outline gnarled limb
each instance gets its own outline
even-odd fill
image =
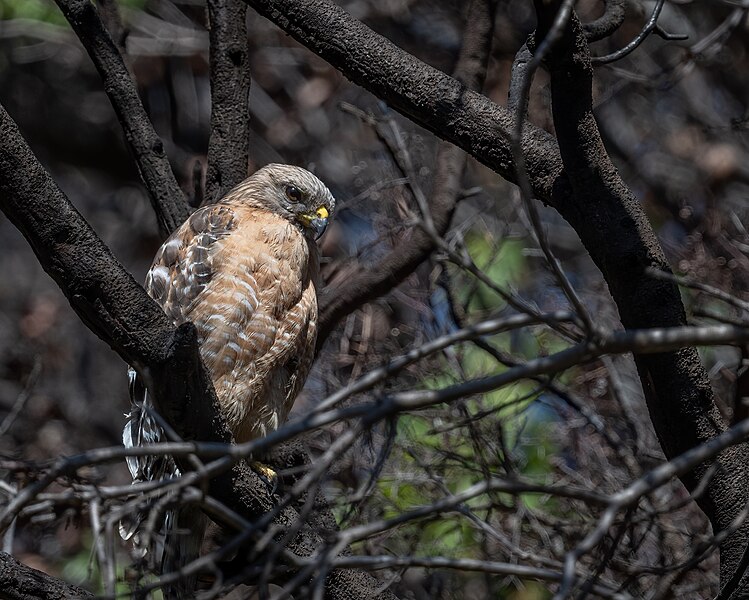
[[[597,41],[607,37],[614,33],[622,24],[625,18],[626,0],[604,0],[604,12],[600,17],[593,21],[582,25],[587,41]]]
[[[73,585],[23,564],[4,552],[0,552],[0,600],[47,600],[53,598],[65,598],[94,599],[94,594],[78,586]]]
[[[610,163],[595,126],[590,99],[590,70],[586,64],[587,46],[572,34],[567,35],[566,65],[552,67],[552,91],[560,143],[564,137],[564,174],[562,155],[553,137],[528,123],[523,126],[522,150],[534,195],[556,208],[575,230],[606,279],[626,328],[679,326],[686,321],[677,286],[648,277],[647,268],[668,269],[667,262],[647,218]],[[460,147],[510,181],[516,181],[508,133],[512,129],[513,115],[479,94],[465,89],[458,81],[422,63],[364,25],[328,0],[246,0],[249,4],[354,81],[424,127]],[[638,360],[638,369],[658,435],[668,458],[715,436],[726,428],[713,402],[712,392],[695,349],[672,351]],[[719,459],[724,468],[699,503],[717,529],[727,524],[745,503],[748,457],[745,445],[725,451]],[[723,569],[731,570],[742,550],[723,547]],[[704,467],[682,478],[688,487],[693,487]],[[553,6],[541,14],[547,29],[555,11]]]
[[[578,19],[574,14],[556,45],[545,61],[550,72],[554,121],[565,170],[554,189],[555,205],[580,235],[587,249],[605,276],[617,304],[622,322],[627,329],[685,325],[686,319],[678,288],[669,279],[649,277],[646,268],[670,269],[657,239],[632,192],[622,180],[604,148],[592,110],[592,70],[587,43]],[[675,352],[650,355],[635,354],[635,359],[653,424],[666,456],[672,458],[720,434],[727,427],[713,400],[713,393],[695,348],[685,348]],[[726,450],[715,459],[721,467],[698,502],[717,532],[729,526],[748,501],[749,451],[743,443]],[[749,527],[745,527],[721,545],[721,579],[731,575],[748,539]],[[555,7],[536,1],[539,23],[536,40],[541,40],[554,18]],[[713,462],[706,461],[693,471],[682,476],[682,481],[692,490]]]
[[[457,80],[415,58],[366,26],[329,0],[302,1],[298,0],[244,0],[249,5],[340,71],[343,75],[385,101],[393,108],[439,137],[456,145],[510,181],[516,181],[509,134],[515,124],[512,112],[492,102],[485,96],[469,89]],[[551,198],[551,190],[563,167],[554,136],[528,123],[524,128],[523,147],[534,193],[545,201]]]

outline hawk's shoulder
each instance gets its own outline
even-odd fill
[[[215,273],[215,256],[224,241],[237,227],[237,220],[234,210],[229,206],[216,204],[201,208],[194,212],[181,227],[172,234],[156,253],[152,266],[146,277],[146,291],[160,304],[176,324],[185,320],[191,306],[211,280]]]

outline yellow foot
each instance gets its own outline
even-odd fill
[[[275,493],[278,487],[279,479],[277,472],[267,465],[258,461],[249,461],[250,466],[266,484],[270,489],[271,493]]]

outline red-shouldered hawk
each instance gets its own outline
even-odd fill
[[[315,241],[323,232],[336,201],[321,180],[302,168],[273,163],[257,171],[217,203],[197,210],[161,247],[146,278],[146,289],[176,325],[191,320],[197,328],[201,356],[211,375],[224,419],[238,443],[260,437],[283,424],[308,374],[314,356],[318,314],[316,290],[319,278],[319,252]],[[125,446],[136,446],[165,439],[165,434],[154,418],[148,394],[134,371],[130,371],[132,408],[122,435]],[[171,477],[179,472],[171,459],[160,457],[130,457],[126,460],[134,482]],[[124,538],[128,538],[138,529],[139,518],[120,528]]]

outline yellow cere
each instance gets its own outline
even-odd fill
[[[329,214],[328,210],[323,206],[322,206],[317,209],[316,213],[318,218],[324,219],[328,218]]]

